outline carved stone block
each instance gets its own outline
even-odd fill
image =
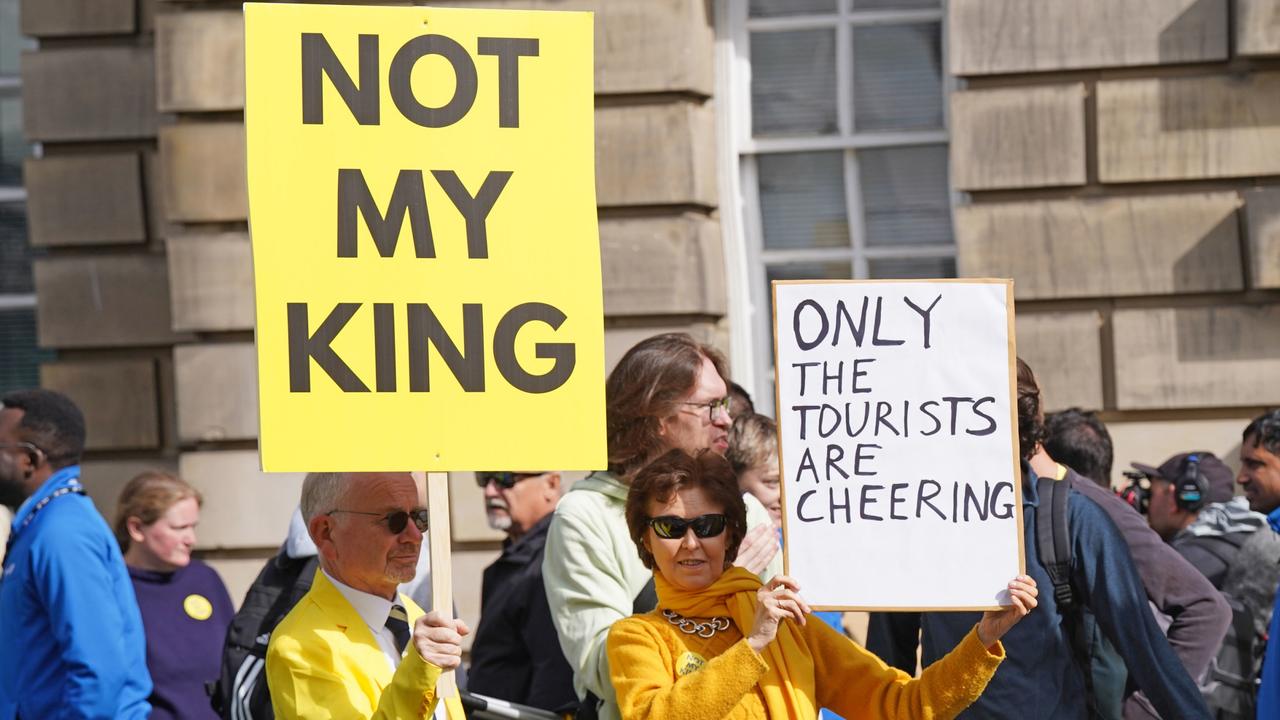
[[[596,171],[597,203],[601,207],[672,204],[687,204],[715,207],[718,202],[716,183],[717,172],[714,112],[709,104],[678,101],[670,103],[632,106],[607,106],[596,109]]]
[[[167,219],[173,222],[208,222],[245,220],[248,213],[244,124],[237,122],[193,122],[161,127],[159,142]]]
[[[600,228],[606,314],[612,316],[668,314],[723,314],[726,310],[723,255],[718,222],[696,214],[686,214],[675,217],[616,219],[601,219]]]
[[[24,132],[28,140],[45,142],[138,139],[152,137],[156,132],[156,114],[153,51],[148,46],[111,46],[46,49],[24,53],[22,65]]]
[[[167,345],[186,338],[171,329],[168,274],[165,258],[159,255],[139,254],[44,258],[33,263],[38,307],[37,323],[40,346],[45,347],[68,348]]]
[[[60,362],[43,364],[40,371],[41,386],[64,393],[74,401],[84,414],[86,425],[86,448],[93,450],[153,449],[160,445],[157,375],[154,361],[147,359]]]
[[[146,213],[140,157],[136,152],[58,156],[28,159],[25,163],[24,181],[27,191],[27,209],[29,240],[34,247],[145,243],[147,238]]]
[[[1254,306],[1226,306],[1168,309],[1118,309],[1114,315],[1116,393],[1118,409],[1141,409],[1280,405],[1280,386],[1273,381],[1280,371],[1280,304]]]
[[[179,345],[174,348],[174,357],[179,441],[186,443],[209,441],[257,439],[258,433],[258,410],[256,353],[253,343],[219,343],[195,345]]]
[[[1280,72],[1260,72],[1239,76],[1189,77],[1102,81],[1098,83],[1098,172],[1102,182],[1130,182],[1280,175]]]
[[[254,328],[254,293],[251,246],[247,233],[175,234],[167,241],[174,329],[181,331],[213,331],[246,330]]]
[[[1082,185],[1086,179],[1086,160],[1083,84],[962,91],[951,95],[951,173],[955,188],[966,191],[1053,186]]]
[[[1207,193],[1203,194],[1121,197],[1092,200],[1039,201],[972,205],[955,208],[959,275],[973,277],[1013,277],[1019,299],[1034,299],[1217,292],[1244,289],[1243,268],[1240,255],[1237,209],[1241,203],[1236,193]]]
[[[1069,2],[1026,2],[1022,0],[952,0],[947,4],[951,66],[953,74],[963,76],[1092,68],[1218,61],[1228,59],[1228,0],[1129,0],[1119,3],[1106,0],[1073,0]]]
[[[244,16],[239,10],[163,13],[156,20],[157,102],[160,110],[166,112],[236,110],[244,108]]]

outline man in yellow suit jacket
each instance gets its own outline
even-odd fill
[[[410,598],[397,594],[397,586],[413,578],[428,517],[418,487],[408,473],[310,473],[303,484],[301,510],[318,550],[320,566],[311,589],[272,632],[266,663],[268,684],[277,719],[430,718],[436,701],[435,685],[442,671],[457,668],[461,659],[461,637],[469,632],[462,620],[447,620],[435,612],[425,614]]]

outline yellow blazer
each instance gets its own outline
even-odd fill
[[[394,674],[372,633],[356,611],[321,571],[317,570],[311,589],[272,632],[266,659],[267,680],[276,717],[285,720],[296,718],[317,719],[384,718],[388,720],[404,718],[430,718],[436,701],[435,686],[442,669],[423,660],[411,642]],[[407,597],[400,595],[411,626],[424,611]]]

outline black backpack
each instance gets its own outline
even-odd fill
[[[1256,697],[1266,642],[1265,636],[1259,635],[1259,625],[1254,612],[1242,598],[1224,590],[1223,595],[1232,609],[1232,619],[1217,655],[1212,659],[1204,677],[1198,684],[1215,720],[1253,720],[1256,714]],[[1223,543],[1201,545],[1231,569],[1239,561],[1247,564],[1256,560],[1247,553],[1241,553],[1238,545]],[[1244,543],[1263,538],[1253,535]],[[1265,528],[1255,532],[1266,532]]]
[[[210,689],[212,707],[223,720],[275,720],[265,673],[265,657],[270,634],[283,618],[310,589],[318,563],[318,557],[289,558],[283,549],[268,561],[247,592],[243,604],[229,625],[223,652],[220,677]]]
[[[1254,629],[1254,613],[1238,599],[1224,593],[1232,611],[1232,621],[1217,655],[1212,659],[1204,677],[1199,686],[1215,720],[1254,720],[1256,713],[1256,697],[1266,639],[1258,637]]]

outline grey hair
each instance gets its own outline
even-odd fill
[[[312,472],[307,475],[302,486],[300,506],[304,520],[309,524],[312,519],[321,514],[337,509],[337,504],[347,488],[346,473],[336,472]]]

